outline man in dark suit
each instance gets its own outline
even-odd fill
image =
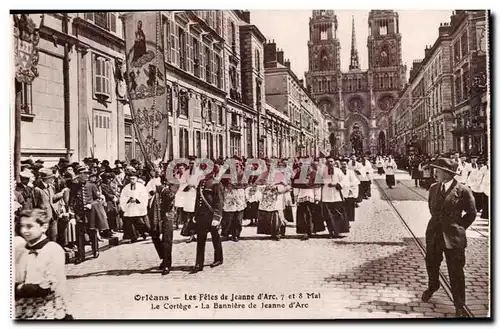
[[[194,221],[195,219],[195,228],[197,235],[197,253],[195,266],[190,273],[196,273],[203,270],[205,251],[205,246],[208,233],[210,232],[214,249],[214,262],[209,266],[214,267],[222,265],[223,261],[223,254],[220,234],[219,229],[222,216],[223,201],[222,188],[218,181],[215,181],[214,178],[217,172],[216,166],[214,166],[214,170],[209,174],[202,178],[197,188]]]
[[[20,182],[16,184],[16,186],[15,191],[22,195],[22,200],[21,207],[22,205],[22,210],[29,210],[33,209],[34,205],[34,195],[33,188],[29,186],[30,178],[29,172],[25,171],[23,171],[19,174],[20,178]]]
[[[444,252],[448,269],[452,293],[457,317],[466,317],[465,307],[465,279],[464,274],[466,239],[466,229],[472,224],[476,217],[476,210],[474,198],[471,190],[463,184],[458,183],[454,177],[457,171],[458,164],[450,159],[438,158],[435,163],[430,165],[434,168],[434,174],[437,182],[430,187],[429,194],[429,205],[431,216],[426,232],[426,266],[429,280],[427,290],[422,294],[422,299],[425,303],[432,297],[433,293],[439,289],[439,271]]]
[[[56,241],[58,236],[57,223],[57,213],[56,209],[55,204],[58,200],[62,198],[62,193],[55,194],[53,185],[54,181],[54,175],[51,169],[42,168],[39,172],[39,177],[41,180],[35,187],[33,191],[33,208],[43,209],[47,211],[47,215],[49,219],[49,228],[47,232],[48,239],[52,241]]]

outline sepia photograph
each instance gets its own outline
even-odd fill
[[[105,11],[10,10],[10,87],[11,318],[15,320],[253,320],[492,319],[490,231],[491,105],[490,93],[491,11],[455,9],[443,10],[347,9],[245,10],[234,9]]]

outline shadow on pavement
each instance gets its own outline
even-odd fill
[[[118,269],[101,271],[83,274],[81,275],[67,275],[68,280],[84,278],[88,277],[109,276],[125,276],[135,274],[155,274],[159,275],[162,271],[158,269],[158,266],[156,266],[146,269]],[[188,272],[192,270],[192,266],[175,266],[171,268],[171,272],[181,271],[182,272]],[[208,267],[208,264],[204,265]]]
[[[379,257],[366,262],[362,265],[331,276],[325,277],[324,281],[329,285],[334,285],[341,287],[361,288],[360,294],[363,299],[379,298],[368,302],[363,302],[353,308],[360,311],[373,312],[377,309],[383,311],[397,312],[396,305],[403,312],[420,312],[439,313],[435,316],[454,315],[453,302],[447,297],[437,297],[429,303],[420,302],[420,295],[427,287],[427,276],[424,258],[412,238],[404,238],[403,242],[398,244],[404,248],[387,256]],[[394,298],[411,299],[408,303],[397,301],[386,302],[383,295]],[[432,302],[440,302],[439,310]],[[396,244],[385,244],[389,246]],[[345,307],[349,309],[353,307]]]

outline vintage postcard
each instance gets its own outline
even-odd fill
[[[12,152],[12,315],[13,319],[112,320],[139,319],[259,319],[490,318],[490,91],[489,86],[490,12],[486,10],[310,10],[212,10],[105,12],[10,12],[13,48],[11,113],[14,140]]]

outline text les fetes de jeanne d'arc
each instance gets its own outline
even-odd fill
[[[312,292],[301,293],[281,294],[279,295],[266,293],[252,294],[185,294],[176,296],[142,295],[134,295],[134,301],[150,302],[150,310],[179,310],[186,311],[196,309],[244,309],[246,308],[255,309],[259,308],[264,309],[305,309],[311,307],[310,302],[321,299],[321,294]]]

